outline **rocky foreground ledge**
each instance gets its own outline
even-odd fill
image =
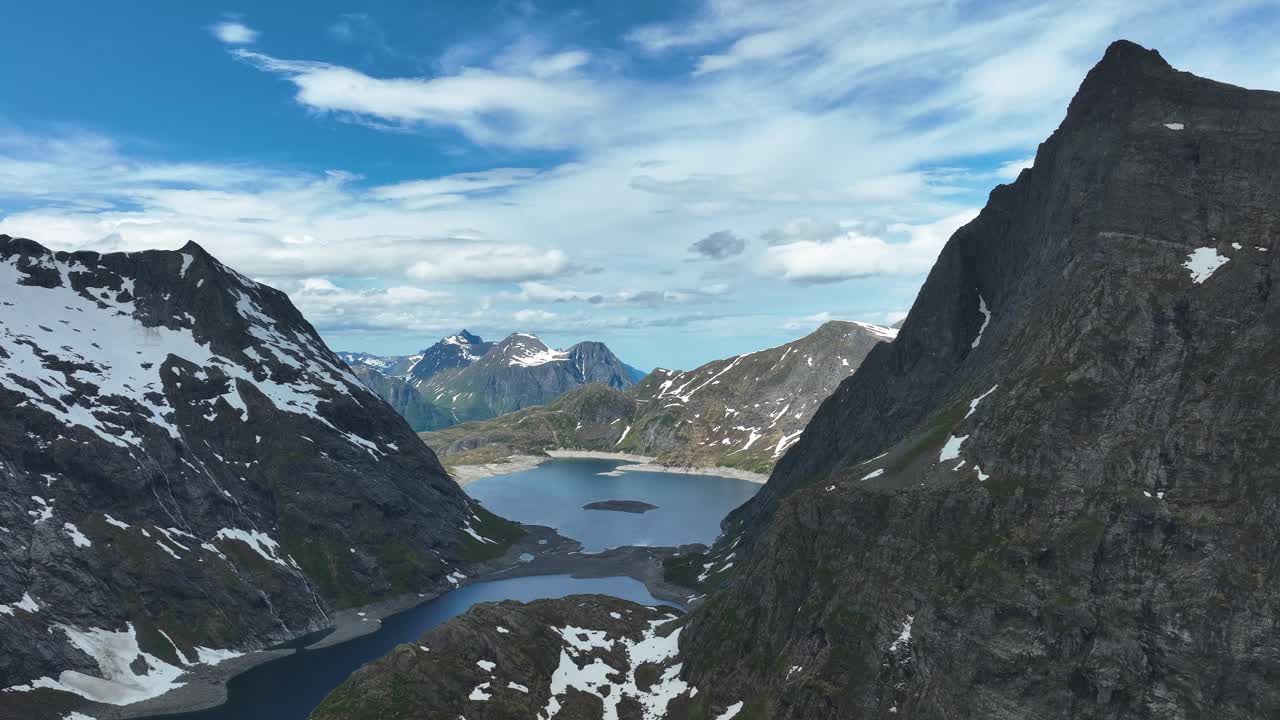
[[[696,689],[681,679],[677,655],[684,617],[670,607],[645,607],[604,595],[580,595],[528,603],[507,602],[479,604],[457,619],[425,633],[416,642],[400,645],[391,654],[357,671],[323,701],[311,716],[315,720],[358,720],[366,718],[432,717],[447,718],[467,717],[491,720],[527,720],[538,717],[554,717],[569,720],[607,717],[633,720],[661,716],[698,717],[729,717],[742,707],[703,707]]]

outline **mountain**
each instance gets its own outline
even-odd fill
[[[366,367],[386,377],[397,379],[415,385],[426,381],[441,371],[461,369],[478,359],[492,347],[493,343],[488,343],[464,329],[459,333],[442,339],[430,347],[414,355],[398,356],[382,356],[361,352],[338,352],[339,357],[352,368]]]
[[[0,706],[19,717],[59,717],[86,700],[125,705],[170,690],[184,671],[331,626],[337,609],[450,586],[448,574],[491,550],[466,533],[509,534],[509,526],[470,503],[404,421],[360,383],[283,294],[227,268],[192,242],[176,252],[54,253],[33,241],[0,235],[0,622]]]
[[[552,350],[534,335],[518,332],[497,343],[487,342],[463,329],[414,356],[383,357],[353,352],[340,354],[367,386],[408,419],[416,431],[430,431],[470,420],[487,419],[532,405],[546,403],[575,388],[594,383],[616,388],[631,387],[644,373],[622,362],[601,342],[583,342],[564,350]],[[415,390],[420,398],[410,397],[405,388]]]
[[[444,338],[426,350],[405,370],[404,379],[417,388],[444,371],[458,371],[469,366],[481,358],[492,348],[494,344],[483,340],[464,329],[458,334]]]
[[[620,389],[630,387],[634,382],[628,368],[601,342],[581,342],[565,350],[552,350],[533,334],[514,333],[491,347],[488,352],[456,371],[439,372],[415,386],[429,401],[449,413],[459,422],[489,418],[550,401],[575,388],[594,383]]]
[[[467,423],[423,435],[424,440],[452,465],[495,461],[513,454],[539,454],[557,448],[628,452],[656,456],[658,461],[669,465],[730,467],[765,473],[790,445],[797,441],[819,404],[859,365],[873,347],[894,337],[897,331],[865,323],[832,321],[807,336],[781,346],[714,361],[689,372],[657,368],[634,387],[624,392],[595,384],[576,389],[547,404],[478,423]]]
[[[640,383],[649,373],[636,367],[623,363],[624,368],[626,369],[631,378],[634,383]]]
[[[949,238],[895,341],[878,346],[822,406],[758,495],[728,518],[724,535],[706,559],[680,571],[707,594],[681,629],[678,677],[692,689],[672,695],[644,717],[806,720],[865,717],[1058,719],[1257,718],[1280,716],[1279,616],[1280,446],[1274,420],[1280,413],[1280,306],[1272,296],[1280,225],[1280,94],[1245,90],[1175,71],[1155,52],[1121,40],[1086,77],[1063,122],[1013,184],[996,187],[980,215]],[[339,693],[415,668],[420,661],[360,671]],[[560,672],[526,707],[599,667]],[[570,597],[553,611],[588,613],[596,600]],[[579,638],[609,637],[609,621],[599,617]]]
[[[449,426],[453,422],[451,416],[425,399],[416,389],[407,382],[397,377],[384,375],[369,365],[357,364],[351,366],[353,374],[368,388],[390,405],[397,413],[401,415],[416,433]]]

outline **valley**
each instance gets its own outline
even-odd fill
[[[1156,0],[1116,4],[938,2],[915,5],[737,0],[601,5],[549,2],[216,8],[170,2],[125,9],[87,4],[68,15],[31,3],[8,11],[8,50],[22,70],[0,74],[10,109],[0,113],[0,720],[1251,720],[1280,717],[1280,202],[1280,75],[1270,71],[1280,8],[1252,0],[1212,7]]]

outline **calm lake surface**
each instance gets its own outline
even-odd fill
[[[624,545],[674,545],[693,542],[710,543],[719,533],[719,522],[729,511],[754,495],[759,486],[750,482],[719,477],[629,471],[613,478],[599,473],[614,471],[621,462],[597,460],[556,460],[524,472],[479,480],[467,486],[466,491],[496,513],[521,522],[555,527],[564,535],[583,542],[589,552]],[[478,583],[455,590],[418,607],[384,619],[378,632],[313,652],[305,650],[255,668],[229,681],[227,704],[208,710],[162,717],[185,720],[303,720],[326,695],[363,664],[383,656],[399,644],[416,640],[423,632],[462,613],[475,603],[510,599],[524,601],[585,593],[607,594],[648,605],[664,604],[652,597],[640,582],[624,577],[576,579],[566,575],[548,575]],[[585,503],[611,499],[641,500],[660,507],[641,515],[617,512],[581,510]]]
[[[625,464],[615,460],[567,459],[548,462],[526,471],[482,479],[469,484],[465,490],[492,511],[504,517],[526,523],[554,527],[563,535],[582,542],[585,551],[594,552],[625,545],[672,546],[694,542],[709,544],[720,534],[719,524],[728,512],[752,497],[761,486],[748,481],[724,477],[655,472],[627,471],[615,476],[603,475]],[[612,499],[644,501],[659,507],[643,514],[581,509],[587,503]]]

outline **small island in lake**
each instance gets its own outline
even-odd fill
[[[637,514],[641,514],[657,508],[657,506],[647,503],[639,501],[627,500],[608,500],[604,501],[593,502],[583,506],[583,509],[590,510],[599,510],[625,512]]]

